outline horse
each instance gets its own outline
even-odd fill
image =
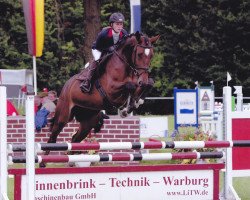
[[[133,111],[136,107],[135,103],[139,101],[140,98],[145,98],[148,89],[152,87],[152,81],[149,77],[149,73],[150,63],[153,56],[153,44],[158,40],[159,35],[149,38],[149,37],[138,32],[126,36],[114,46],[114,50],[99,63],[99,71],[95,77],[92,89],[90,93],[83,93],[80,88],[80,82],[77,78],[79,74],[77,74],[70,78],[65,84],[60,94],[57,104],[54,117],[52,118],[51,127],[51,132],[48,143],[55,143],[59,134],[67,123],[75,118],[79,123],[79,127],[76,133],[72,137],[72,143],[79,143],[88,136],[92,129],[96,132],[100,131],[103,124],[103,120],[108,117],[101,111],[116,108],[123,108],[122,114],[124,117],[128,113]],[[45,164],[41,162],[40,167],[45,167]],[[49,155],[49,151],[45,151],[45,155]]]

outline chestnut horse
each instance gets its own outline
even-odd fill
[[[111,54],[102,60],[99,65],[99,72],[95,77],[94,85],[90,93],[83,93],[80,88],[81,81],[77,80],[78,74],[70,78],[65,84],[59,97],[54,117],[52,120],[51,129],[51,134],[48,143],[55,143],[59,134],[67,123],[74,118],[80,123],[79,128],[72,138],[72,142],[81,142],[90,132],[94,128],[97,133],[103,124],[103,120],[106,116],[100,111],[112,108],[125,108],[125,112],[123,109],[123,115],[126,116],[126,112],[130,112],[135,108],[134,103],[139,101],[140,98],[145,98],[148,89],[152,87],[152,81],[149,77],[150,62],[153,55],[153,48],[152,44],[158,40],[159,36],[157,36],[150,38],[137,32],[129,35],[122,39]],[[49,154],[49,150],[45,154]],[[44,164],[39,165],[44,167]]]

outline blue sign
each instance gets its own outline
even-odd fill
[[[174,88],[174,116],[175,126],[175,130],[178,130],[178,127],[184,125],[196,126],[198,129],[198,90],[196,89],[180,89]]]

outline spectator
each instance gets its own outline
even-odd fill
[[[57,93],[54,91],[49,91],[48,94],[48,96],[43,97],[42,100],[42,105],[41,109],[44,108],[50,112],[50,113],[54,113],[55,111],[56,106],[55,102],[57,99]]]
[[[54,91],[48,91],[50,92],[45,91],[47,92],[42,92],[40,95],[40,103],[41,107],[36,114],[35,118],[35,122],[36,130],[39,131],[44,127],[47,125],[47,118],[49,114],[53,114],[55,111],[56,106],[55,102],[57,99],[57,93]],[[37,104],[39,104],[39,99],[37,99]]]
[[[34,101],[34,105],[35,115],[38,111],[39,110],[40,110],[42,104],[41,103],[41,97],[37,95],[38,96],[35,96]]]
[[[56,105],[57,97],[57,92],[53,90],[52,90],[48,92],[48,99],[55,103]]]

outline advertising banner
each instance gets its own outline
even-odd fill
[[[215,187],[219,186],[216,179],[216,184],[214,185],[215,180],[219,173],[217,170],[217,176],[214,176],[214,170],[212,165],[200,165],[196,166],[192,165],[180,166],[175,165],[167,167],[171,170],[164,170],[164,166],[148,166],[113,167],[105,167],[98,171],[95,171],[95,167],[85,168],[86,173],[73,173],[74,169],[69,169],[68,174],[62,174],[58,173],[52,174],[36,174],[35,181],[35,200],[54,199],[77,199],[116,200],[136,200],[140,199],[151,200],[159,200],[172,199],[176,200],[199,199],[214,199]],[[22,190],[21,195],[21,199],[27,199],[26,196],[26,175],[22,176],[21,185]],[[219,167],[215,164],[216,168]]]

